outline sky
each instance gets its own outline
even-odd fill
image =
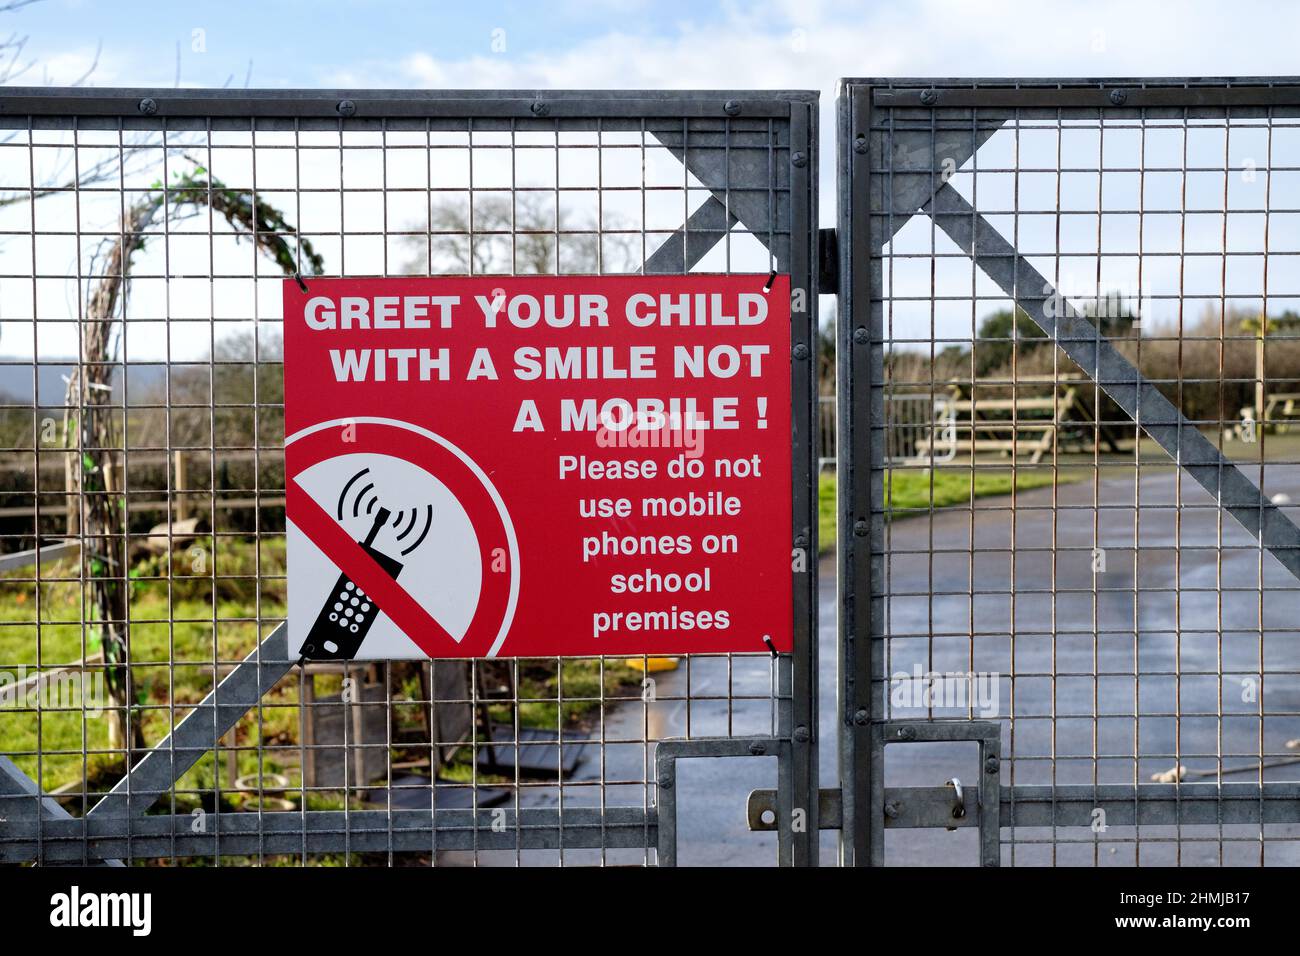
[[[76,82],[95,64],[85,85],[99,86],[304,88],[719,89],[810,89],[822,93],[823,191],[833,192],[830,155],[836,85],[839,77],[1042,77],[1288,75],[1297,71],[1293,39],[1300,34],[1300,4],[1292,2],[1146,2],[1095,0],[1050,2],[769,0],[754,3],[669,0],[549,0],[545,3],[440,0],[231,0],[206,4],[175,4],[151,0],[42,0],[0,17],[0,29],[27,38],[21,62],[33,65],[17,82],[38,85]]]
[[[1291,42],[1300,26],[1300,8],[1289,2],[1145,3],[1123,2],[835,2],[831,0],[775,0],[753,3],[664,0],[551,0],[547,2],[412,2],[408,0],[235,0],[203,5],[121,0],[43,0],[4,16],[13,31],[29,37],[26,59],[36,62],[32,83],[68,82],[84,71],[102,46],[93,85],[175,86],[180,45],[180,83],[189,86],[243,85],[251,64],[252,87],[528,87],[809,88],[831,95],[838,76],[1041,76],[1279,74],[1295,69]]]
[[[549,2],[411,2],[407,0],[235,0],[201,5],[125,0],[41,0],[0,15],[0,36],[22,41],[13,85],[78,84],[96,87],[406,88],[601,89],[807,89],[821,92],[821,222],[834,224],[834,104],[839,77],[1056,77],[1285,75],[1296,71],[1293,39],[1300,34],[1300,4],[1248,2],[1137,3],[1131,2],[911,2],[853,3],[834,0],[770,0],[756,3],[662,0],[553,0]],[[927,237],[918,225],[912,238],[923,247]],[[60,337],[48,337],[49,348],[63,348]]]

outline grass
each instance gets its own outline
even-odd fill
[[[602,696],[607,703],[617,700],[640,699],[642,674],[621,659],[611,658],[603,659],[576,658],[557,661],[520,662],[518,669],[519,723],[523,727],[555,730],[583,726],[588,716],[600,707]],[[490,707],[493,721],[511,725],[513,720],[511,704],[497,704]]]
[[[894,512],[896,517],[904,517],[900,512],[921,511],[963,504],[974,498],[1012,494],[1012,490],[1023,491],[1049,486],[1054,482],[1050,471],[1028,470],[1014,474],[1009,470],[992,472],[979,470],[973,473],[932,470],[928,473],[917,471],[890,472],[887,477],[886,506]]]
[[[1023,491],[1052,485],[1054,479],[1051,471],[1030,469],[1014,472],[1010,469],[982,468],[972,470],[968,468],[890,471],[886,473],[886,506],[891,520],[939,508],[963,504],[974,498],[1011,494],[1012,490]],[[819,482],[819,550],[824,555],[835,549],[837,524],[836,507],[836,475],[823,473]],[[1062,469],[1055,479],[1062,483],[1076,481],[1082,476]]]
[[[133,567],[129,607],[133,649],[134,699],[149,745],[163,739],[177,720],[213,686],[213,660],[240,660],[258,640],[258,596],[263,635],[285,614],[283,578],[263,578],[258,587],[257,560],[264,575],[284,575],[284,542],[264,540],[258,556],[250,543],[222,538],[214,552],[211,538],[195,543],[204,550],[201,558],[183,551],[171,570],[166,556],[148,558]],[[96,628],[83,626],[82,589],[75,562],[43,565],[39,586],[30,567],[0,578],[0,669],[13,676],[18,666],[50,668],[96,654],[100,649]],[[121,773],[122,755],[108,752],[107,720],[83,716],[79,701],[73,708],[36,712],[0,707],[0,752],[12,754],[17,765],[50,789],[79,780],[83,771],[92,780]],[[262,736],[282,734],[296,719],[296,687],[288,687],[267,700],[261,714]],[[213,776],[210,754],[183,779],[182,787],[198,786]],[[235,739],[242,745],[251,742],[259,715],[255,710],[238,726]],[[257,771],[256,751],[240,754],[240,773]],[[96,674],[87,673],[87,693]]]
[[[244,657],[286,614],[284,541],[276,538],[254,541],[222,536],[215,545],[209,536],[169,556],[156,554],[137,561],[131,571],[130,600],[134,694],[147,745],[156,745],[213,686],[213,661],[236,662]],[[99,652],[96,627],[83,627],[83,590],[76,561],[43,565],[38,586],[30,568],[0,576],[0,686],[21,667],[56,667]],[[84,772],[93,792],[111,786],[124,772],[123,755],[108,750],[108,722],[75,705],[62,710],[0,707],[0,749],[47,790],[79,783]],[[209,805],[233,747],[238,774],[281,773],[290,779],[289,800],[301,786],[299,681],[290,678],[265,697],[224,740],[220,761],[209,752],[178,783],[177,808]],[[545,659],[490,666],[518,670],[518,721],[523,727],[583,729],[602,704],[638,696],[642,674],[619,659]],[[427,703],[393,707],[395,752],[403,749],[404,730],[417,729]],[[395,704],[422,699],[418,672],[412,668],[391,694]],[[318,696],[337,693],[342,677],[323,673],[315,677]],[[491,719],[511,727],[515,708],[508,702],[492,702]],[[342,798],[309,794],[311,808],[342,806]],[[222,791],[223,802],[237,807],[242,796]],[[460,762],[469,767],[468,750]],[[446,769],[454,777],[459,765]]]

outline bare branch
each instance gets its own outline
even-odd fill
[[[101,160],[82,170],[80,176],[60,179],[71,164],[71,157],[67,158],[48,175],[45,183],[31,190],[17,190],[0,193],[0,208],[33,201],[59,193],[80,190],[122,178],[128,172],[157,162],[158,157],[148,155],[151,150],[157,148],[149,144],[139,144],[124,147],[119,155]],[[181,155],[184,147],[177,146],[166,149],[167,155]],[[145,161],[135,165],[137,160]]]
[[[28,42],[28,37],[24,36],[20,38],[15,34],[0,45],[0,50],[13,51],[8,56],[8,61],[0,70],[0,82],[9,83],[28,71],[35,65],[35,60],[28,62],[25,66],[19,67],[18,62]]]
[[[85,84],[98,67],[99,61],[102,51],[102,39],[97,44],[96,50],[91,63],[81,76],[71,83],[70,86],[77,87]]]

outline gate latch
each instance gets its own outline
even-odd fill
[[[953,789],[952,818],[955,820],[960,820],[966,817],[966,810],[964,792],[959,778],[954,777],[947,782],[947,786]],[[947,827],[949,831],[957,830],[957,825],[954,824]]]
[[[940,742],[973,742],[979,744],[978,777],[972,785],[952,776],[941,786],[885,787],[882,780],[873,781],[875,805],[883,811],[871,822],[879,841],[885,828],[919,829],[942,828],[951,831],[966,827],[979,828],[980,862],[982,866],[997,866],[1000,862],[1001,791],[1000,771],[1001,723],[994,721],[972,720],[934,720],[918,721],[896,720],[875,724],[872,729],[873,765],[884,767],[884,750],[889,745]]]

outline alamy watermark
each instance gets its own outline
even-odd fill
[[[106,892],[82,891],[79,886],[73,884],[68,891],[51,895],[49,923],[54,928],[127,928],[136,937],[150,936],[152,926],[152,894],[147,892]]]
[[[929,710],[938,708],[976,711],[980,717],[989,718],[1000,716],[1000,674],[995,672],[956,671],[950,672],[923,671],[917,663],[910,672],[897,671],[890,678],[890,701],[894,711],[913,709]]]
[[[73,710],[84,713],[85,717],[98,717],[102,715],[107,704],[104,676],[101,670],[94,671],[37,669],[21,666],[13,669],[0,669],[0,710]]]
[[[652,413],[639,415],[630,409],[627,417],[602,416],[600,425],[595,432],[595,444],[600,448],[638,449],[643,448],[683,449],[686,458],[700,458],[704,452],[705,430],[697,427],[692,420],[679,414]]]

